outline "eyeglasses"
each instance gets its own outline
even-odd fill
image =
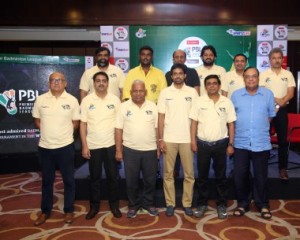
[[[64,81],[66,80],[62,79],[50,79],[49,81],[51,84],[56,83],[60,84]]]
[[[245,80],[246,79],[250,79],[253,78],[254,79],[258,78],[258,75],[244,75]]]

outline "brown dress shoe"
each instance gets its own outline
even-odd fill
[[[49,215],[44,213],[42,213],[34,223],[35,226],[38,226],[44,223],[45,223],[45,222],[49,217]]]
[[[67,223],[69,224],[73,222],[74,218],[74,214],[70,212],[71,213],[66,213],[65,216],[64,220],[66,224]]]
[[[282,180],[288,180],[288,173],[286,169],[280,169],[279,174],[279,178]]]

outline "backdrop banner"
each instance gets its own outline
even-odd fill
[[[256,66],[256,35],[257,27],[253,25],[233,25],[235,26],[228,25],[226,26],[130,26],[130,67],[133,68],[139,64],[138,56],[139,54],[139,48],[144,45],[150,45],[154,50],[154,66],[158,67],[164,72],[169,71],[172,65],[172,55],[174,50],[181,49],[185,51],[187,55],[186,65],[192,68],[202,65],[202,61],[200,58],[201,48],[206,45],[212,45],[216,48],[217,54],[217,64],[223,66],[227,71],[231,70],[234,56],[239,53],[244,53],[249,59],[249,65]]]
[[[31,113],[34,102],[37,96],[48,91],[48,79],[50,74],[55,71],[63,72],[68,82],[67,91],[78,98],[79,96],[79,85],[80,79],[85,69],[86,57],[70,56],[44,56],[32,55],[0,54],[0,143],[0,154],[7,153],[17,153],[36,152],[39,136],[39,131],[34,127]]]

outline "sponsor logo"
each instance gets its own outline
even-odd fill
[[[96,109],[94,104],[90,104],[89,108],[87,109],[92,110]]]
[[[224,112],[222,113],[226,112],[226,108],[224,107],[219,107],[220,112]]]
[[[144,30],[141,28],[139,28],[137,32],[136,31],[135,36],[138,38],[142,38],[146,37],[146,30]]]
[[[251,31],[237,31],[233,29],[228,29],[226,32],[231,35],[234,36],[249,36],[251,35]]]
[[[192,97],[185,97],[185,99],[187,102],[191,102],[192,101]]]
[[[153,112],[151,110],[147,110],[145,111],[147,115],[152,115]]]
[[[109,49],[112,55],[112,50],[113,50],[112,46],[108,43],[105,42],[100,45],[103,47],[105,47]]]
[[[124,72],[128,70],[129,66],[129,64],[127,60],[123,59],[117,59],[115,63],[115,65],[121,68]]]
[[[16,114],[18,110],[16,106],[15,91],[14,89],[10,89],[10,90],[5,91],[2,93],[0,93],[0,105],[4,106],[6,109],[8,113],[8,114],[12,115]]]
[[[269,68],[270,66],[268,61],[267,60],[263,60],[260,65],[261,68]]]
[[[114,109],[115,108],[113,104],[110,104],[106,106],[108,107],[106,108],[110,109]]]
[[[128,117],[132,115],[132,112],[129,110],[128,109],[125,115]]]
[[[262,29],[261,33],[260,31],[260,36],[265,37],[266,37],[270,36],[269,30],[264,28],[265,29]]]
[[[233,81],[232,79],[229,83],[229,85],[234,85],[235,83],[234,79]]]
[[[258,50],[261,55],[268,55],[272,48],[271,44],[267,42],[261,42],[258,47]]]
[[[191,68],[194,68],[202,64],[202,61],[200,57],[201,49],[206,45],[207,45],[205,41],[202,39],[197,37],[191,36],[192,37],[188,37],[182,40],[178,47],[178,49],[185,51],[186,55],[186,65]]]
[[[157,85],[155,84],[151,84],[150,87],[151,92],[155,93],[157,90]]]
[[[280,79],[284,82],[288,82],[288,78],[282,78]]]
[[[122,48],[116,47],[115,49],[120,52],[127,52],[130,50],[127,48]]]
[[[80,61],[80,59],[73,58],[63,57],[62,59],[66,62],[75,63],[79,63]]]
[[[274,31],[276,37],[279,39],[286,39],[287,37],[288,31],[286,26],[279,26],[275,29],[275,33]]]
[[[266,83],[271,82],[271,80],[268,76],[265,81]]]
[[[114,32],[114,35],[117,40],[125,40],[128,36],[128,32],[126,28],[122,27],[117,27]]]
[[[71,108],[69,104],[65,104],[61,106],[63,107],[62,108],[65,110],[70,110]]]

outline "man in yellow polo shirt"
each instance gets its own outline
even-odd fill
[[[42,174],[42,189],[41,214],[34,224],[37,226],[43,224],[50,216],[53,205],[53,187],[55,176],[56,166],[58,166],[61,173],[64,184],[64,201],[65,223],[73,223],[73,218],[75,191],[74,166],[74,156],[73,135],[74,129],[78,128],[80,116],[79,113],[79,105],[77,99],[65,91],[65,87],[67,86],[67,82],[63,74],[58,72],[54,72],[49,77],[49,91],[37,97],[33,109],[32,114],[36,128],[40,129],[40,138],[38,150]]]
[[[102,165],[104,165],[109,193],[109,203],[111,211],[114,217],[120,218],[122,215],[119,209],[119,194],[117,162],[115,158],[115,142],[114,135],[116,114],[120,104],[119,98],[113,94],[108,92],[109,78],[105,72],[97,72],[93,77],[95,91],[83,99],[81,105],[81,114],[80,133],[82,145],[82,156],[87,159],[89,163],[90,181],[90,209],[86,217],[87,220],[94,218],[99,210],[101,194],[100,190],[102,171]]]
[[[110,50],[105,47],[100,47],[95,50],[95,57],[96,65],[86,70],[83,74],[80,81],[80,101],[86,96],[94,91],[94,85],[93,78],[94,74],[101,71],[106,72],[109,77],[109,85],[108,92],[113,94],[122,99],[122,91],[125,79],[125,76],[121,68],[118,67],[109,63],[110,54]]]
[[[192,203],[194,180],[193,153],[191,150],[190,125],[189,112],[193,102],[198,96],[197,91],[193,88],[185,85],[186,73],[186,66],[183,64],[174,64],[171,68],[171,77],[174,83],[169,87],[165,88],[161,93],[159,97],[158,103],[159,119],[158,123],[159,139],[159,149],[163,152],[164,162],[163,184],[167,209],[165,214],[168,216],[174,216],[175,200],[175,194],[174,177],[173,175],[175,162],[177,154],[179,153],[184,175],[183,188],[182,205],[186,215],[190,216],[194,215],[191,208]]]
[[[273,118],[272,123],[274,125],[278,138],[278,151],[279,173],[279,178],[283,180],[288,180],[287,166],[288,164],[288,154],[287,156],[288,148],[287,138],[288,124],[288,114],[287,105],[294,96],[295,86],[295,80],[291,72],[282,68],[283,58],[283,51],[279,48],[275,48],[270,51],[269,55],[269,59],[271,67],[265,71],[260,74],[259,80],[259,84],[269,89],[273,92],[275,98],[276,108],[277,112],[275,117]]]
[[[198,98],[191,110],[190,117],[192,121],[191,126],[191,142],[192,150],[197,153],[198,177],[198,199],[197,208],[194,212],[195,217],[202,217],[207,209],[209,192],[208,181],[211,159],[213,159],[213,166],[216,182],[217,191],[218,195],[217,200],[217,212],[219,220],[227,218],[227,214],[226,210],[228,193],[226,174],[226,168],[227,154],[232,155],[234,151],[233,145],[234,135],[234,122],[236,119],[235,109],[230,99],[219,94],[221,86],[221,81],[217,75],[209,75],[205,78],[204,82],[207,94]]]
[[[206,89],[204,85],[204,81],[205,77],[212,74],[216,74],[221,80],[226,72],[226,70],[221,66],[216,65],[215,62],[217,57],[217,53],[215,48],[211,45],[206,45],[201,49],[201,53],[200,56],[203,62],[203,65],[199,66],[200,67],[195,68],[198,74],[200,83],[200,94],[201,96],[206,94]]]
[[[153,49],[148,46],[142,46],[139,51],[139,57],[140,65],[130,70],[127,75],[124,86],[123,91],[123,100],[126,100],[130,98],[130,92],[131,86],[134,80],[139,79],[145,81],[145,86],[147,90],[147,94],[146,98],[152,102],[157,103],[158,97],[162,89],[164,89],[167,85],[166,79],[164,74],[161,70],[157,68],[152,65],[153,53]]]
[[[127,217],[132,218],[136,217],[137,212],[141,207],[151,216],[157,216],[158,212],[154,205],[154,200],[156,180],[157,164],[157,160],[159,156],[159,152],[157,149],[157,118],[158,120],[157,106],[152,102],[146,99],[147,92],[144,81],[140,80],[133,81],[130,93],[132,98],[127,101],[122,103],[116,119],[116,138],[116,159],[120,161],[124,159],[124,166],[125,170],[127,195],[129,200]],[[142,172],[144,187],[143,195],[139,197],[139,180],[140,172]]]

